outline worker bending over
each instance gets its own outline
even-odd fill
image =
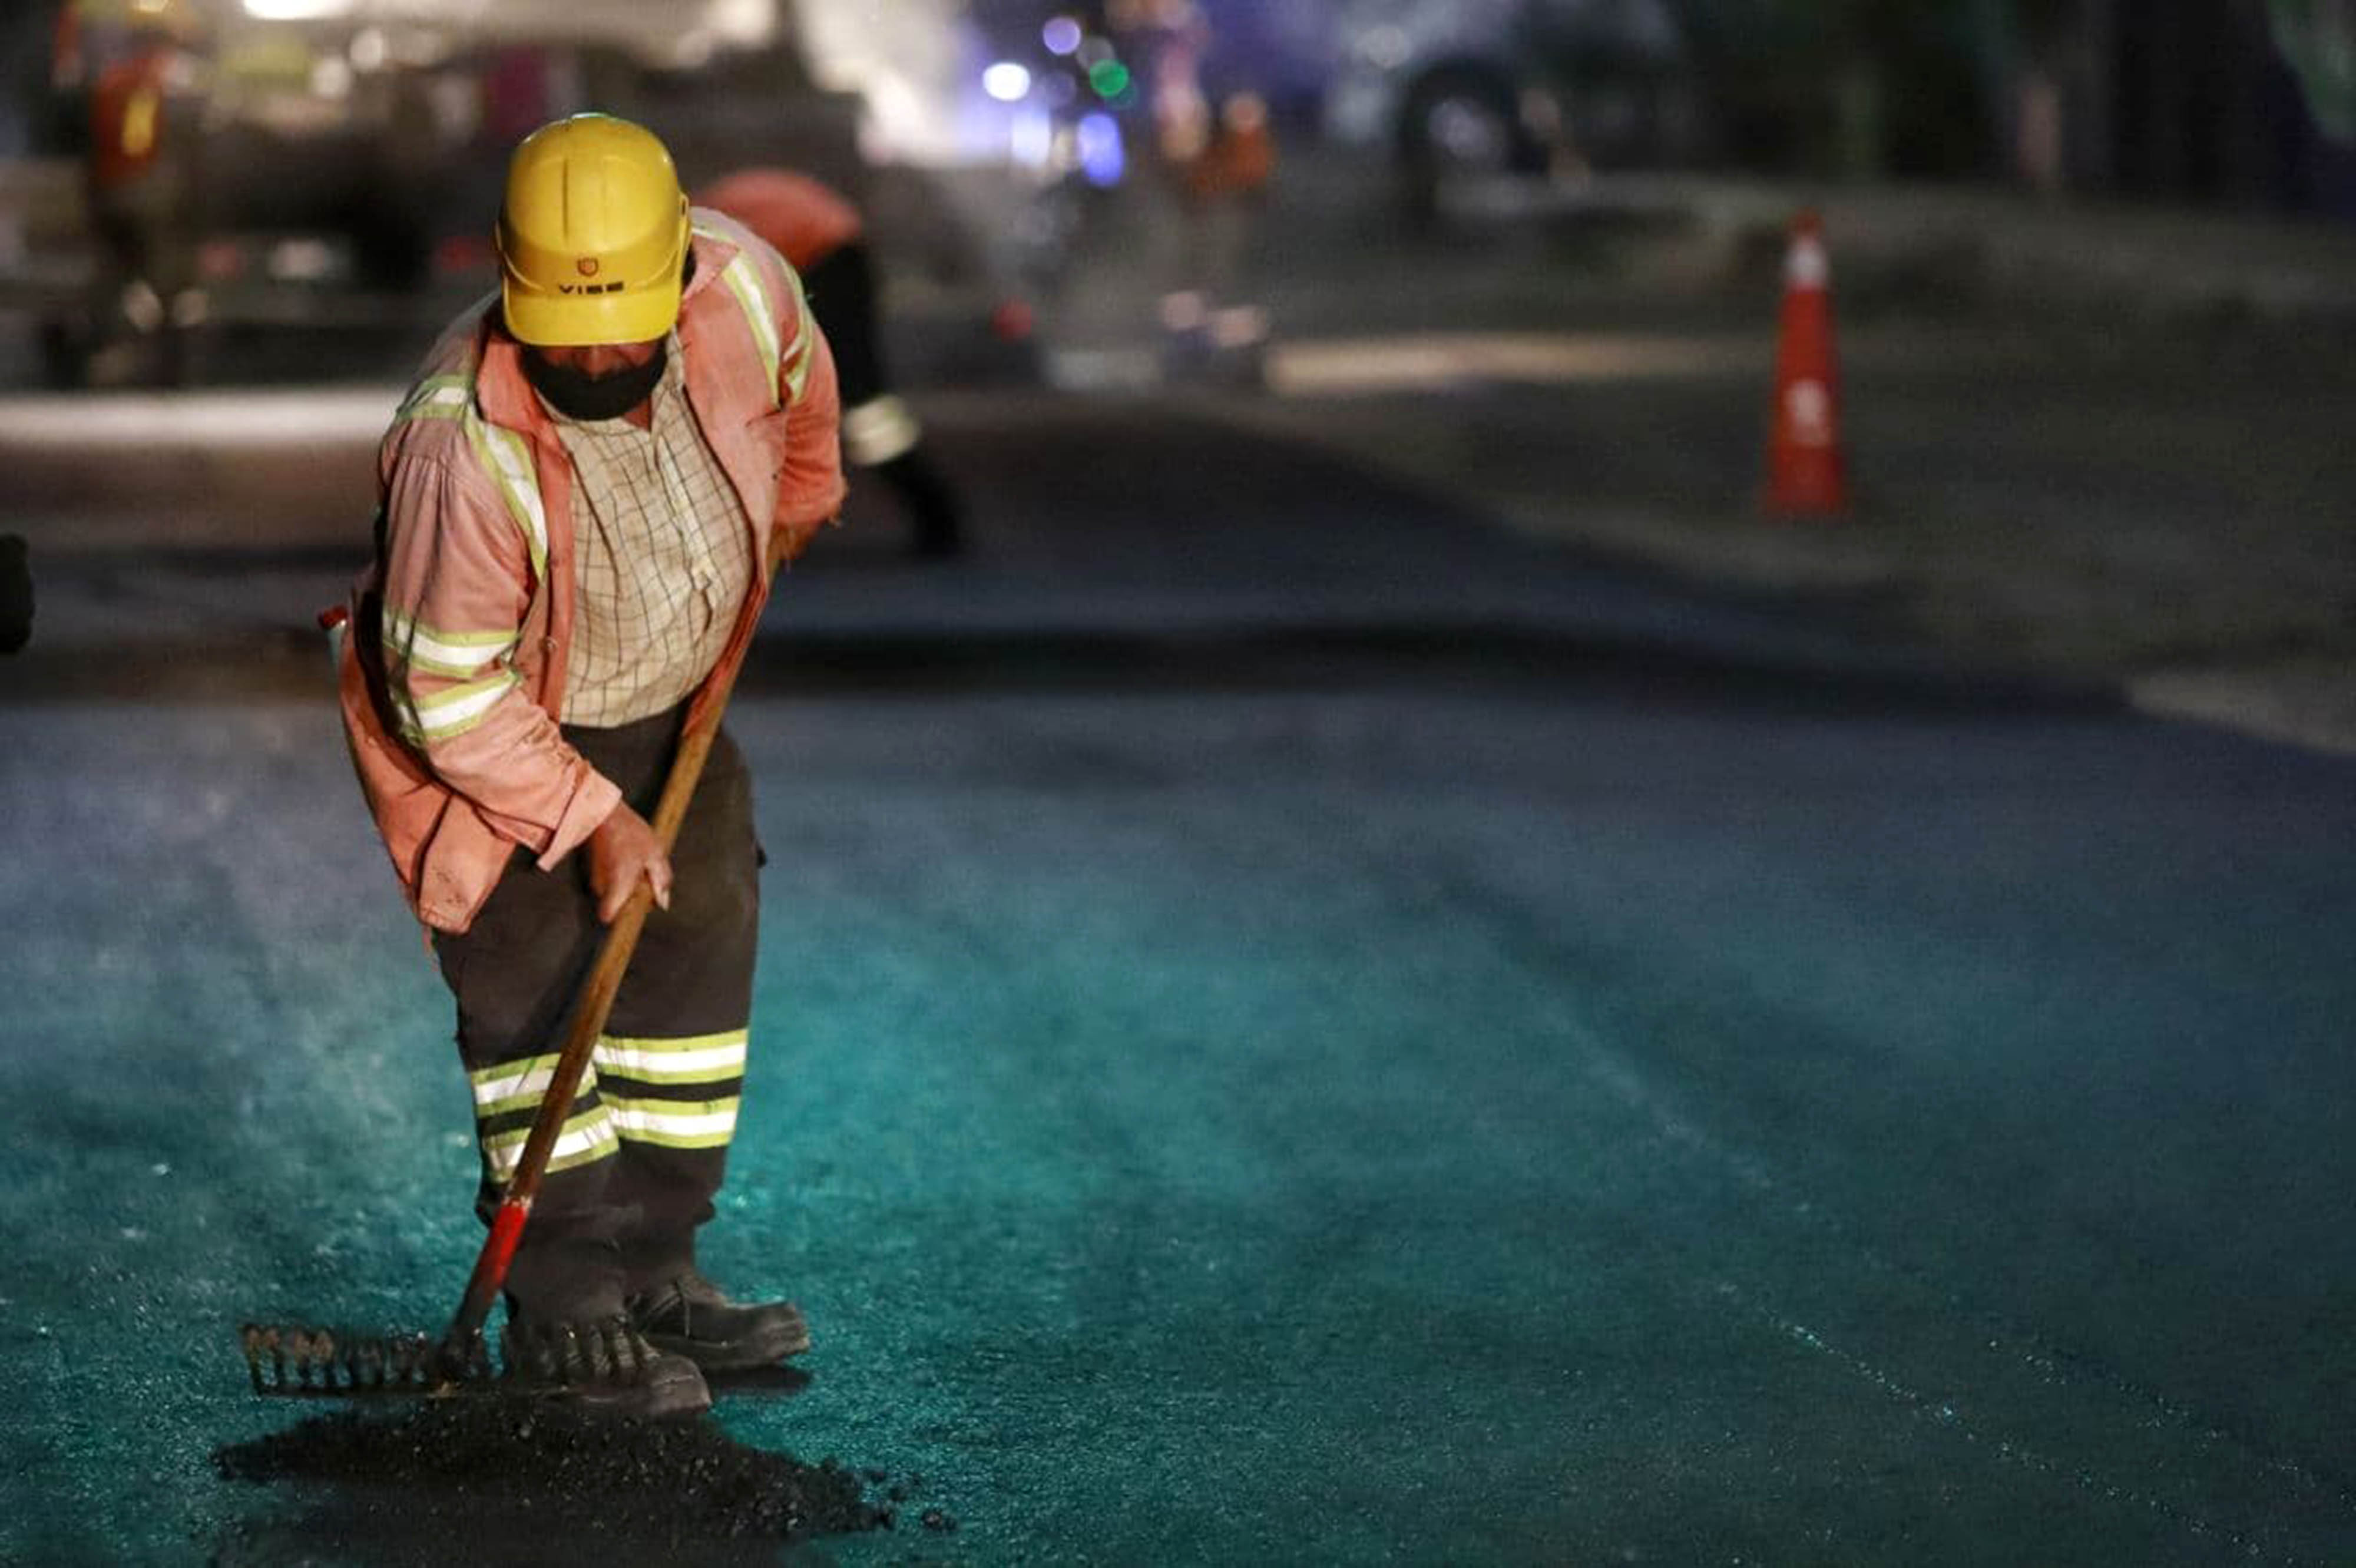
[[[447,328],[381,441],[380,557],[359,584],[342,673],[342,709],[365,794],[456,1004],[458,1044],[473,1097],[482,1169],[478,1210],[487,1219],[515,1166],[602,930],[643,882],[656,903],[554,1152],[506,1283],[510,1367],[584,1402],[648,1416],[693,1412],[710,1402],[702,1371],[765,1365],[807,1348],[809,1331],[793,1305],[734,1303],[699,1270],[697,1231],[711,1218],[740,1108],[753,990],[760,856],[745,761],[723,728],[668,855],[648,822],[684,725],[742,661],[767,596],[770,543],[795,556],[842,503],[836,369],[790,264],[735,221],[688,204],[665,146],[639,125],[589,113],[541,127],[514,151],[495,234],[502,288]],[[602,1381],[591,1350],[619,1337],[648,1361],[647,1376]]]

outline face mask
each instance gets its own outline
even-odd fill
[[[522,357],[528,381],[553,407],[571,419],[586,421],[618,419],[648,399],[663,374],[667,357],[667,340],[658,343],[655,354],[643,365],[621,368],[595,377],[546,360],[535,350],[527,349]]]

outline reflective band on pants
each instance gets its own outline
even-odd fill
[[[664,1039],[601,1036],[593,1058],[602,1076],[603,1095],[621,1140],[679,1148],[717,1148],[731,1142],[736,1122],[748,1034],[741,1029],[719,1034]]]

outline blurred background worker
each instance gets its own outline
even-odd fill
[[[779,168],[749,168],[724,175],[698,192],[698,203],[732,215],[778,251],[801,275],[810,308],[835,357],[842,406],[841,425],[846,454],[853,464],[874,472],[890,485],[908,514],[916,554],[937,558],[958,553],[964,543],[962,508],[954,491],[923,448],[921,424],[905,401],[892,392],[882,352],[875,266],[859,211],[841,193],[808,176]]]
[[[180,381],[186,368],[181,338],[207,314],[196,264],[201,203],[198,128],[205,82],[205,23],[189,0],[77,0],[60,15],[52,58],[53,86],[78,120],[85,201],[97,252],[90,295],[88,375],[102,385],[144,378]]]
[[[1214,300],[1228,296],[1244,273],[1276,166],[1276,150],[1265,101],[1254,93],[1238,91],[1221,103],[1215,127],[1209,130],[1200,150],[1177,166],[1177,176],[1197,246],[1192,268],[1200,288]]]

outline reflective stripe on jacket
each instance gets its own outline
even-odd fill
[[[572,464],[522,371],[519,347],[498,328],[496,295],[458,318],[432,352],[380,447],[380,533],[377,560],[355,586],[353,624],[340,657],[341,711],[359,780],[412,910],[430,928],[464,931],[520,844],[547,870],[587,838],[621,798],[562,738],[557,722],[573,617]],[[839,511],[843,496],[833,362],[783,258],[731,220],[699,209],[694,214],[694,266],[677,328],[690,406],[744,506],[757,562],[779,532],[788,559]],[[714,675],[741,662],[770,586],[757,575]],[[692,722],[714,690],[710,680],[690,703]]]

